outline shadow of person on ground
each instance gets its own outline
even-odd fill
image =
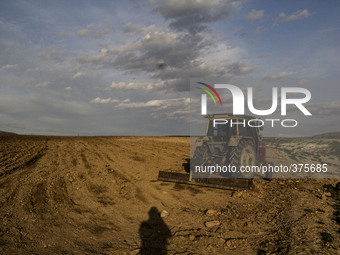
[[[141,249],[139,254],[144,255],[149,254],[147,255],[157,254],[161,255],[162,254],[167,254],[167,246],[168,242],[167,241],[171,236],[170,230],[164,222],[162,218],[160,217],[160,213],[156,207],[152,207],[148,212],[149,216],[148,220],[141,223],[139,230],[139,234],[142,242]]]

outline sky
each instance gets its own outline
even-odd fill
[[[272,87],[304,87],[312,93],[312,99],[305,106],[313,115],[306,117],[296,109],[292,109],[287,117],[298,119],[299,125],[295,128],[265,128],[264,136],[306,136],[339,130],[340,118],[339,81],[340,1],[296,0],[277,1],[263,0],[204,0],[94,1],[34,1],[13,0],[0,2],[0,130],[25,134],[60,135],[190,135],[190,125],[201,125],[190,120],[190,103],[196,102],[190,95],[190,80],[209,82],[215,79],[244,88],[253,87],[258,108],[270,107]],[[225,97],[231,104],[230,95]]]

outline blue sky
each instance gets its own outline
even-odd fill
[[[190,78],[196,77],[205,82],[208,77],[224,80],[244,88],[252,86],[263,96],[257,102],[266,102],[272,87],[291,86],[305,87],[312,92],[312,100],[307,104],[313,115],[309,118],[304,118],[293,111],[292,116],[301,120],[298,128],[287,130],[281,129],[267,129],[264,134],[270,136],[302,136],[339,130],[339,111],[340,107],[339,92],[339,17],[340,3],[336,1],[257,1],[253,0],[227,1],[218,0],[206,1],[195,0],[185,1],[174,0],[164,1],[156,0],[141,1],[0,1],[0,129],[25,134],[74,135],[187,135],[189,131],[189,101]]]

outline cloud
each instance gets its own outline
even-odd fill
[[[253,9],[253,10],[249,12],[246,16],[246,19],[252,21],[259,20],[263,18],[264,16],[264,10],[257,10]]]
[[[285,21],[287,22],[289,21],[293,21],[309,17],[310,16],[310,12],[309,14],[308,10],[305,9],[303,10],[298,11],[291,15],[287,17]]]
[[[232,57],[229,52],[234,50],[227,47],[223,48],[225,58],[221,59],[221,53],[218,54],[218,61],[214,58],[208,61],[209,52],[213,50],[221,43],[215,37],[208,34],[201,33],[195,34],[185,34],[177,32],[156,30],[149,33],[139,39],[121,45],[112,50],[102,49],[98,54],[85,56],[80,56],[76,59],[81,63],[87,63],[102,68],[116,68],[133,72],[146,73],[151,82],[147,84],[129,83],[114,84],[106,89],[119,89],[162,89],[180,91],[189,91],[190,77],[216,77],[227,80],[234,76],[247,74],[256,70],[255,68],[240,62],[222,63],[227,58]]]
[[[86,75],[86,73],[82,72],[78,72],[72,77],[72,81],[73,80]]]
[[[127,34],[146,34],[152,31],[157,30],[156,26],[153,24],[149,26],[145,27],[142,27],[137,24],[127,23],[129,24],[124,25],[123,28],[123,32]]]
[[[106,49],[102,49],[98,54],[78,57],[77,60],[81,63],[87,63],[104,68],[114,67],[122,70],[126,70],[138,72],[146,72],[153,79],[159,79],[163,80],[169,78],[173,79],[175,77],[169,77],[169,74],[176,75],[175,70],[180,71],[182,74],[184,69],[192,69],[192,66],[197,66],[198,61],[194,61],[202,54],[203,50],[214,45],[212,39],[201,34],[193,35],[169,32],[162,32],[156,31],[150,33],[138,40],[118,46],[116,49],[110,51]]]
[[[275,81],[289,76],[299,73],[297,72],[282,72],[279,74],[274,74],[265,76],[264,79],[270,81]]]
[[[305,79],[300,79],[297,84],[303,86],[301,85],[306,85],[304,84],[308,83],[309,80]]]
[[[283,23],[298,20],[309,17],[311,14],[307,11],[309,10],[303,9],[305,10],[300,10],[288,16],[283,12],[280,13],[278,17],[274,18],[274,20],[277,24],[279,22]]]
[[[3,66],[2,65],[1,69],[10,69],[14,68],[18,66],[18,64],[7,64]]]
[[[213,40],[203,34],[192,35],[179,33],[155,31],[156,32],[151,32],[142,38],[131,43],[124,44],[116,48],[112,53],[117,56],[113,63],[115,65],[126,69],[153,70],[158,67],[160,61],[163,61],[166,66],[187,66],[191,60],[198,57],[204,49],[214,46]]]
[[[106,104],[111,102],[111,98],[103,99],[100,98],[100,97],[96,97],[98,98],[95,98],[91,100],[90,99],[90,103],[97,103]]]
[[[42,81],[44,82],[40,82],[34,85],[34,87],[46,87],[50,85],[50,82],[48,81]]]
[[[99,53],[94,55],[82,56],[77,58],[77,60],[81,63],[87,63],[98,64],[107,62],[106,59],[106,58],[108,55],[108,50],[104,48],[102,49],[101,49]]]
[[[109,98],[103,99],[99,97],[97,97],[95,98],[91,100],[90,99],[90,103],[109,104],[107,103],[129,103],[130,101],[130,99],[118,100],[120,99],[111,99],[111,97]]]
[[[228,69],[228,73],[232,74],[233,75],[244,75],[253,72],[257,70],[255,67],[251,66],[247,66],[243,63],[239,62],[235,62],[235,63],[230,64],[226,66]]]
[[[44,52],[39,53],[38,56],[48,60],[59,60],[63,59],[61,57],[63,52],[59,50],[54,46],[49,46],[47,50]]]
[[[242,9],[245,2],[247,2],[247,0],[240,0],[238,1],[232,1],[230,4],[231,7],[238,10]]]
[[[64,90],[69,91],[73,89],[70,87],[65,87]]]
[[[113,31],[115,30],[112,28],[104,28],[106,29],[99,30],[94,32],[92,35],[93,38],[100,38],[106,35],[107,35]]]
[[[81,29],[77,31],[78,38],[79,37],[85,37],[88,33],[94,29],[94,25],[93,24],[89,24],[85,29]]]
[[[92,34],[92,37],[95,38],[99,38],[104,36],[115,30],[111,27],[106,27],[101,24],[100,25],[88,24],[86,28],[78,30],[77,32],[77,36],[80,37],[84,37],[88,35],[88,34]]]
[[[253,30],[253,33],[256,34],[260,34],[264,32],[265,30],[266,29],[260,26],[257,26],[255,30]]]
[[[162,71],[153,73],[150,78],[156,78],[162,80],[164,84],[163,88],[170,90],[181,91],[185,91],[189,90],[190,78],[194,77],[199,78],[199,77],[206,78],[208,77],[214,79],[224,79],[226,82],[231,80],[234,76],[245,75],[256,70],[256,67],[248,66],[243,63],[237,62],[226,64],[218,63],[218,64],[205,61],[200,61],[198,60],[193,62],[185,68],[177,67],[167,68]]]
[[[120,109],[143,108],[152,107],[158,108],[156,109],[160,110],[165,109],[172,107],[178,107],[178,105],[189,105],[190,101],[190,98],[174,98],[172,99],[162,99],[152,100],[145,102],[129,102],[127,103],[123,102],[115,106],[115,108]]]
[[[111,86],[108,87],[104,90],[139,90],[143,88],[144,86],[144,85],[140,83],[136,83],[132,82],[128,83],[124,82],[120,82],[116,83],[117,82],[112,82]]]
[[[206,24],[212,22],[225,19],[229,17],[229,7],[240,7],[241,3],[237,4],[234,1],[234,6],[227,1],[217,0],[206,1],[198,0],[188,0],[190,1],[175,0],[165,1],[161,0],[157,0],[152,2],[156,5],[155,12],[161,14],[165,20],[170,20],[169,27],[177,31],[188,31],[193,34],[196,33],[201,32],[206,29]]]
[[[111,86],[104,89],[107,90],[139,90],[144,88],[144,84],[140,83],[128,82],[130,83],[125,82],[121,82],[115,83],[117,82],[112,82]]]
[[[87,29],[81,29],[80,31],[79,29],[77,33],[78,37],[82,37],[86,36],[89,32],[89,30]]]
[[[115,83],[117,82],[112,82],[112,84],[108,87],[104,89],[107,90],[145,90],[147,91],[164,87],[164,84],[160,82],[161,83],[152,83],[154,84],[146,83],[138,83],[132,82],[127,83],[125,82],[121,82]]]

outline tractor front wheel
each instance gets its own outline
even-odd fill
[[[209,157],[209,148],[207,144],[205,142],[203,145],[196,148],[193,156],[191,165],[194,167],[198,166],[202,166],[203,165],[209,160],[208,155]]]

